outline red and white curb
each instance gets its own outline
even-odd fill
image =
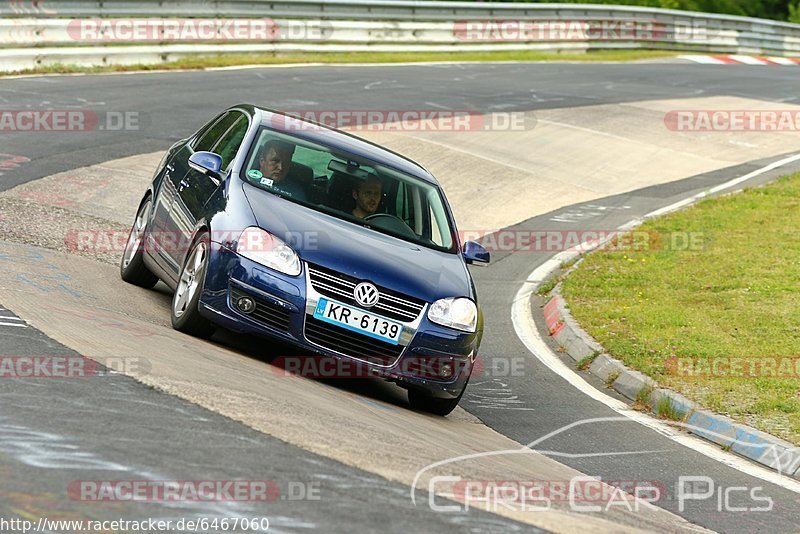
[[[800,58],[774,57],[753,56],[739,55],[681,55],[679,58],[697,63],[719,65],[744,65],[767,66],[800,66]]]

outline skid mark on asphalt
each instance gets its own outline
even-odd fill
[[[549,219],[549,221],[567,223],[575,223],[608,214],[609,211],[626,210],[631,209],[631,206],[607,206],[595,204],[588,204],[570,209],[555,215]]]
[[[470,384],[465,395],[468,402],[471,407],[508,410],[532,411],[535,409],[525,405],[526,403],[519,396],[514,393],[509,384],[498,379],[493,379],[488,381],[473,383]]]
[[[83,451],[70,438],[56,433],[39,431],[23,425],[12,423],[7,417],[0,417],[0,456],[6,456],[33,468],[53,470],[87,470],[105,472],[121,472],[128,473],[137,479],[156,481],[171,480],[154,472],[145,471],[104,459],[93,453]],[[229,502],[198,502],[184,501],[178,502],[156,501],[147,503],[158,508],[171,510],[167,516],[160,515],[159,519],[225,518],[242,517],[259,513],[249,503]],[[291,517],[272,517],[271,521],[275,527],[279,525],[293,528],[317,526]],[[55,499],[63,501],[63,494],[54,493]],[[105,512],[109,503],[101,501]],[[82,471],[81,478],[87,478]]]
[[[22,425],[12,424],[5,418],[0,418],[0,451],[29,466],[46,469],[91,469],[107,471],[129,471],[129,468],[117,463],[104,460],[91,453],[80,451],[79,447],[58,434],[37,431]]]

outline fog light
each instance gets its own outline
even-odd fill
[[[454,364],[449,363],[442,365],[440,372],[440,376],[445,379],[448,378],[452,377],[454,372],[453,365]]]
[[[248,314],[252,313],[255,309],[256,305],[253,299],[245,296],[238,299],[236,303],[237,309],[243,313]]]

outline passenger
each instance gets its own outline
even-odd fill
[[[352,192],[352,196],[356,203],[355,207],[352,211],[352,215],[361,219],[376,213],[379,207],[382,196],[382,181],[376,176],[373,175],[368,178],[360,182]]]
[[[294,144],[278,140],[270,140],[261,148],[257,160],[259,169],[262,175],[260,179],[262,185],[266,185],[277,191],[295,199],[306,201],[306,194],[301,184],[286,179],[292,166],[292,158],[295,148]]]

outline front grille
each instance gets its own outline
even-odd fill
[[[401,354],[404,348],[400,345],[394,345],[356,333],[316,319],[311,316],[306,316],[305,337],[311,342],[328,349],[338,352],[347,356],[373,364],[383,366],[390,366],[394,364]]]
[[[251,298],[255,301],[256,305],[255,309],[249,314],[245,315],[265,325],[285,332],[289,330],[289,311],[282,307],[232,285],[230,287],[230,304],[231,308],[238,311],[235,304],[239,298],[246,296]]]
[[[311,283],[315,290],[321,294],[355,306],[360,307],[354,297],[354,290],[357,284],[363,281],[356,278],[314,265],[309,264],[308,266]],[[386,317],[405,322],[413,322],[419,315],[425,305],[423,301],[409,297],[400,293],[378,286],[380,297],[378,303],[370,309]]]

